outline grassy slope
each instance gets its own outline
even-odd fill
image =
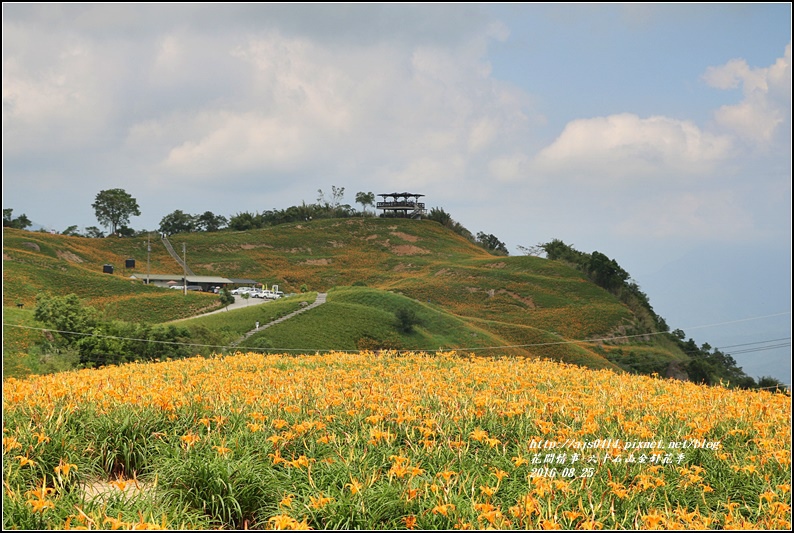
[[[396,340],[402,348],[425,349],[545,344],[517,350],[596,367],[615,367],[590,345],[558,344],[566,339],[578,340],[632,332],[634,315],[611,295],[583,278],[581,274],[563,264],[534,257],[495,257],[434,222],[370,218],[322,220],[249,231],[176,235],[170,240],[177,249],[185,242],[188,262],[195,274],[253,278],[268,284],[278,283],[286,293],[300,290],[325,291],[359,282],[379,291],[332,290],[327,304],[267,332],[274,347],[301,349],[356,349],[360,337]],[[123,268],[125,258],[136,259],[138,273],[146,271],[146,238],[90,239],[4,229],[4,309],[21,301],[28,308],[34,307],[36,294],[48,290],[54,294],[75,293],[91,305],[104,309],[109,317],[137,321],[165,322],[217,308],[217,297],[192,293],[187,296],[130,282]],[[393,325],[398,296],[408,298],[423,322],[411,335],[398,335]],[[153,242],[148,269],[153,273],[178,273],[179,267],[156,238]],[[681,356],[666,346],[645,347],[652,357],[672,360]],[[116,267],[115,275],[102,274],[102,266],[109,263]]]

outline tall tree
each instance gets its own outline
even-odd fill
[[[499,254],[509,255],[506,245],[493,234],[486,234],[483,232],[477,232],[477,243],[491,252]]]
[[[375,201],[375,196],[373,192],[357,192],[355,199],[356,203],[361,204],[363,209],[364,213],[366,213],[366,205],[373,206]]]
[[[194,231],[196,228],[196,218],[192,215],[185,213],[180,210],[175,210],[175,211],[161,219],[159,227],[160,232],[170,235],[185,232],[185,233]]]
[[[140,210],[136,199],[120,188],[99,191],[92,206],[94,208],[97,219],[103,226],[111,228],[111,233],[116,234],[119,226],[126,226],[129,222],[130,216],[140,216]]]
[[[205,213],[197,217],[196,218],[196,225],[198,228],[208,232],[214,232],[220,230],[228,224],[228,220],[225,216],[213,214],[211,211],[206,211]]]
[[[91,238],[102,238],[104,237],[104,233],[98,228],[94,226],[90,226],[85,228],[85,236]]]
[[[12,218],[13,209],[7,208],[3,208],[3,227],[8,227],[16,229],[25,229],[33,224],[32,223],[25,214],[23,214],[16,218]]]

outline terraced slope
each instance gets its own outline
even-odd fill
[[[284,292],[314,291],[329,292],[329,304],[295,318],[305,330],[326,339],[335,338],[354,314],[381,315],[383,325],[392,321],[396,302],[377,294],[387,291],[410,301],[418,313],[427,315],[427,325],[414,337],[399,340],[404,348],[429,349],[456,327],[449,320],[457,320],[470,339],[482,338],[480,343],[463,342],[457,334],[454,343],[444,342],[444,348],[523,345],[516,350],[599,367],[614,367],[604,356],[611,348],[591,343],[563,344],[567,342],[638,333],[634,315],[614,297],[564,264],[535,257],[495,257],[433,221],[366,218],[321,220],[242,232],[197,233],[171,236],[173,246],[186,245],[188,266],[197,274],[255,279],[266,284],[278,283]],[[34,307],[36,295],[47,290],[54,294],[76,293],[88,304],[105,310],[107,317],[138,321],[165,322],[217,307],[217,297],[195,293],[184,295],[131,282],[123,267],[125,259],[135,258],[138,274],[146,270],[146,238],[90,239],[4,229],[4,306]],[[148,269],[152,273],[173,273],[181,270],[157,239],[153,237]],[[353,327],[334,349],[355,349],[365,335]],[[655,355],[673,361],[682,356],[663,346],[650,345]],[[356,284],[376,291],[367,295],[341,290]],[[114,275],[101,273],[104,264],[116,265]],[[294,339],[294,348],[312,348]],[[376,304],[355,300],[374,297]]]

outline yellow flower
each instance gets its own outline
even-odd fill
[[[356,494],[359,492],[363,485],[355,479],[351,479],[351,482],[346,484],[345,487],[349,487],[350,489],[351,494]]]
[[[78,470],[77,466],[74,464],[68,463],[67,464],[63,458],[59,460],[59,465],[54,468],[55,473],[60,477],[68,477],[71,470],[74,469],[75,471]]]
[[[18,442],[16,438],[12,436],[8,437],[3,437],[2,442],[3,440],[3,445],[4,453],[7,453],[14,449],[18,448],[22,448],[22,444]]]
[[[500,482],[505,478],[509,476],[508,472],[501,470],[497,468],[494,468],[494,474],[499,482]]]
[[[481,442],[487,438],[488,438],[488,432],[483,430],[479,428],[474,431],[470,433],[470,437],[474,440]]]
[[[440,514],[446,517],[451,510],[452,512],[455,508],[455,504],[441,504],[443,505],[438,505],[433,508],[432,511],[433,514]]]
[[[325,497],[321,494],[320,496],[314,497],[310,497],[311,507],[317,509],[321,509],[329,503],[333,501],[333,498],[329,497]]]
[[[482,493],[489,497],[493,496],[497,491],[499,489],[495,487],[482,486],[482,484],[479,488],[481,493]]]
[[[194,434],[190,433],[189,434],[181,436],[180,439],[185,446],[189,448],[199,441],[200,437]]]
[[[33,512],[42,512],[49,508],[55,508],[54,503],[48,500],[42,499],[37,499],[35,500],[31,499],[26,502],[33,508]]]
[[[26,456],[22,456],[21,455],[14,457],[19,460],[20,464],[20,466],[29,466],[33,467],[37,464],[34,460],[30,459]]]
[[[39,444],[43,442],[47,443],[51,441],[50,437],[45,434],[46,433],[40,432],[35,432],[34,431],[33,436],[37,437],[37,444]]]
[[[224,456],[225,456],[231,453],[232,451],[230,448],[226,447],[224,442],[222,442],[221,445],[212,446],[212,447],[219,455]]]
[[[282,515],[276,515],[268,519],[268,523],[270,523],[273,527],[273,529],[280,530],[294,530],[298,529],[298,521],[288,515]]]

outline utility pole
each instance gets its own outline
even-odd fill
[[[147,233],[147,287],[150,283],[150,256],[151,248],[150,239],[150,235],[151,234]]]
[[[183,288],[184,294],[186,297],[187,293],[187,286],[186,269],[187,271],[186,262],[186,243],[183,243],[182,248],[183,246],[183,270],[184,274],[183,283]]]

